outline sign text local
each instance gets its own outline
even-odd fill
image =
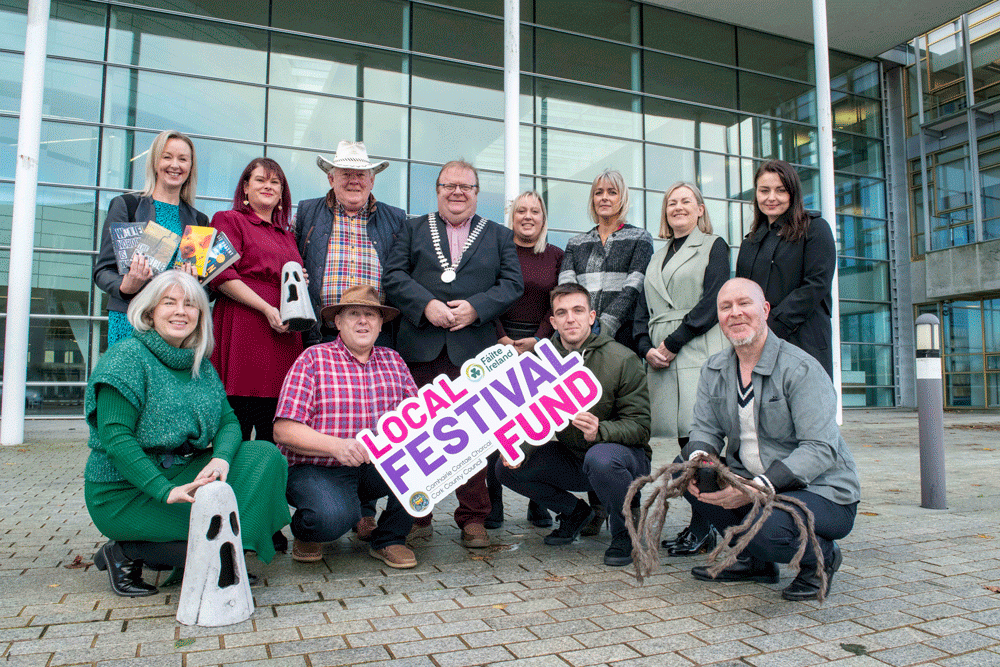
[[[376,433],[366,429],[356,436],[370,451],[372,461],[411,516],[425,516],[439,501],[486,466],[486,457],[497,449],[510,464],[518,464],[525,458],[519,444],[539,445],[552,439],[554,434],[568,426],[574,416],[596,404],[601,395],[602,387],[576,351],[562,358],[548,339],[537,342],[534,354],[518,355],[512,346],[495,345],[463,364],[459,378],[451,380],[442,374],[419,390],[418,396],[407,399],[379,419]]]

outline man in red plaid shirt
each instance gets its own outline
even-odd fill
[[[418,562],[405,543],[413,521],[369,459],[369,451],[354,436],[365,428],[375,430],[379,416],[394,409],[403,399],[417,395],[417,387],[404,361],[394,350],[373,345],[384,323],[399,314],[396,309],[381,305],[374,286],[353,286],[344,292],[338,304],[323,308],[321,318],[335,325],[340,335],[333,341],[308,348],[298,358],[285,378],[275,417],[274,438],[290,465],[286,498],[296,509],[292,519],[293,559],[304,563],[322,560],[322,543],[337,540],[354,526],[361,517],[361,503],[387,496],[387,506],[371,536],[370,555],[395,568],[413,568]]]

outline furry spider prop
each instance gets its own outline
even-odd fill
[[[827,587],[827,579],[822,551],[815,535],[814,515],[801,501],[796,498],[762,489],[732,472],[713,455],[704,454],[687,461],[665,465],[650,475],[635,479],[628,489],[623,506],[627,528],[635,549],[633,554],[637,577],[640,583],[659,566],[658,544],[669,506],[668,499],[683,496],[690,481],[699,479],[699,472],[709,468],[716,473],[719,487],[732,486],[742,491],[752,499],[752,505],[743,522],[726,529],[723,538],[709,555],[711,566],[708,571],[713,577],[733,563],[759,531],[775,509],[783,510],[791,515],[799,533],[798,548],[789,565],[794,568],[798,567],[808,545],[812,546],[817,559],[817,566],[821,581],[818,600],[823,601]],[[641,511],[637,526],[630,510],[633,497],[648,483],[651,489],[641,506]],[[717,559],[728,547],[728,551],[722,560]]]

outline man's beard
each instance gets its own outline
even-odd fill
[[[743,337],[729,337],[731,344],[735,347],[741,347],[751,345],[758,337],[760,332],[755,330],[750,335]]]

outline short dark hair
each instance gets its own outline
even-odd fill
[[[574,294],[581,294],[585,296],[590,309],[593,309],[590,292],[584,287],[577,283],[562,283],[553,289],[550,293],[550,307],[554,305],[556,297]]]

